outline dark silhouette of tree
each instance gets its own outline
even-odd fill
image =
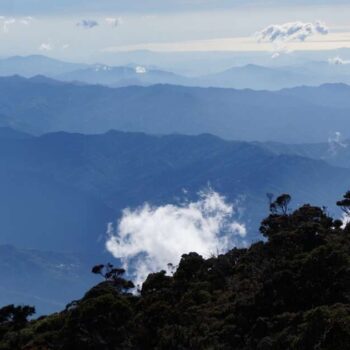
[[[92,273],[101,275],[105,280],[106,282],[110,282],[111,283],[115,286],[118,291],[122,292],[126,292],[126,291],[135,287],[132,281],[126,280],[122,277],[125,273],[125,269],[119,268],[115,268],[112,264],[108,263],[109,264],[103,264],[97,265],[92,268]]]
[[[16,306],[12,304],[11,304],[0,309],[0,327],[5,325],[12,326],[15,328],[20,328],[24,326],[28,321],[28,317],[32,316],[35,312],[35,308],[30,306]]]
[[[350,215],[350,191],[347,191],[344,195],[342,200],[337,201],[337,206],[338,206],[342,209],[345,214]]]
[[[279,214],[286,215],[288,212],[288,207],[289,205],[291,200],[291,196],[288,194],[283,194],[278,197],[277,198],[276,200],[272,202],[272,198],[270,193],[269,195],[271,196],[269,198],[271,202],[270,205],[270,209],[271,213],[275,214]]]

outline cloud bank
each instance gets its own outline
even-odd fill
[[[158,207],[153,207],[146,203],[141,207],[135,210],[125,209],[116,229],[110,224],[108,230],[108,239],[106,243],[107,250],[112,253],[115,258],[121,259],[124,266],[133,277],[137,285],[142,283],[149,273],[165,269],[168,263],[178,264],[182,255],[191,252],[196,252],[206,257],[223,252],[240,244],[244,244],[244,238],[246,234],[246,227],[234,219],[236,212],[233,204],[227,203],[224,197],[211,190],[199,194],[199,200],[181,205],[170,204]]]
[[[91,29],[99,25],[99,23],[95,20],[84,19],[80,21],[76,24],[76,25],[85,29]]]
[[[271,25],[260,31],[256,33],[259,42],[269,42],[273,43],[295,41],[305,41],[307,38],[316,34],[325,35],[329,34],[329,29],[323,22],[309,23],[299,22],[291,22],[280,25]]]

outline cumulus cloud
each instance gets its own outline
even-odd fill
[[[282,54],[291,52],[290,48],[288,47],[288,43],[295,41],[304,42],[308,38],[314,35],[327,35],[329,31],[328,27],[323,23],[319,21],[314,23],[307,23],[299,21],[294,22],[290,22],[279,25],[274,24],[267,27],[255,33],[255,38],[256,36],[258,42],[265,42],[273,44],[273,50],[272,59],[276,59]]]
[[[121,25],[122,23],[122,18],[118,17],[119,18],[111,17],[107,17],[109,18],[105,18],[105,22],[110,26],[113,27],[117,27]]]
[[[306,23],[298,21],[299,22],[291,22],[280,25],[271,25],[256,33],[259,42],[269,42],[274,43],[278,42],[301,41],[305,41],[307,38],[316,34],[325,35],[329,34],[329,30],[325,24],[321,22],[311,23]]]
[[[244,244],[244,238],[246,234],[246,227],[233,218],[238,213],[234,205],[226,201],[224,197],[212,190],[208,190],[199,194],[198,200],[180,205],[169,204],[164,206],[154,207],[146,203],[141,207],[134,210],[125,209],[116,229],[110,224],[108,230],[108,239],[106,243],[106,249],[123,262],[124,266],[133,277],[137,284],[141,284],[149,273],[165,269],[168,263],[178,264],[183,253],[196,252],[206,257],[214,254],[223,252],[239,244]]]
[[[99,25],[99,23],[95,20],[88,19],[84,19],[80,21],[76,24],[76,25],[85,29],[91,29]]]
[[[345,60],[338,56],[337,56],[333,58],[331,58],[327,61],[331,64],[336,65],[345,65],[350,64],[350,60]]]

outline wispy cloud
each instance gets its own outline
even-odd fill
[[[34,18],[29,16],[21,18],[17,18],[11,17],[0,16],[0,24],[4,33],[8,33],[10,29],[11,26],[16,24],[25,25],[29,25],[34,19]]]
[[[70,48],[71,46],[69,43],[56,41],[57,40],[48,39],[48,40],[44,42],[39,45],[38,50],[44,52],[54,51],[56,52],[60,51],[64,51]]]
[[[147,204],[135,210],[125,209],[116,231],[110,224],[108,232],[109,236],[106,246],[113,256],[122,260],[124,266],[134,277],[136,283],[141,284],[148,274],[166,268],[167,263],[178,264],[182,254],[194,251],[207,257],[213,254],[226,251],[241,242],[246,234],[245,226],[234,220],[235,210],[234,205],[226,202],[225,198],[212,190],[201,193],[198,200],[181,205],[170,204],[156,207]]]
[[[99,25],[99,23],[95,20],[87,19],[83,19],[76,24],[76,25],[85,29],[91,29]]]
[[[344,149],[348,147],[348,145],[343,139],[342,133],[338,131],[336,132],[328,138],[328,144],[329,146],[328,151],[332,156],[336,156],[341,149]]]

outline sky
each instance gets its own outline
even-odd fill
[[[115,53],[137,50],[148,50],[164,52],[203,51],[270,52],[273,57],[293,51],[304,50],[327,50],[350,46],[350,1],[328,1],[322,0],[296,1],[282,0],[278,1],[202,0],[98,0],[0,0],[0,53],[2,57],[18,55],[42,54],[62,59],[88,62]],[[260,35],[267,29],[278,34],[277,38]],[[300,36],[291,34],[298,24]],[[318,30],[319,22],[324,30]]]

